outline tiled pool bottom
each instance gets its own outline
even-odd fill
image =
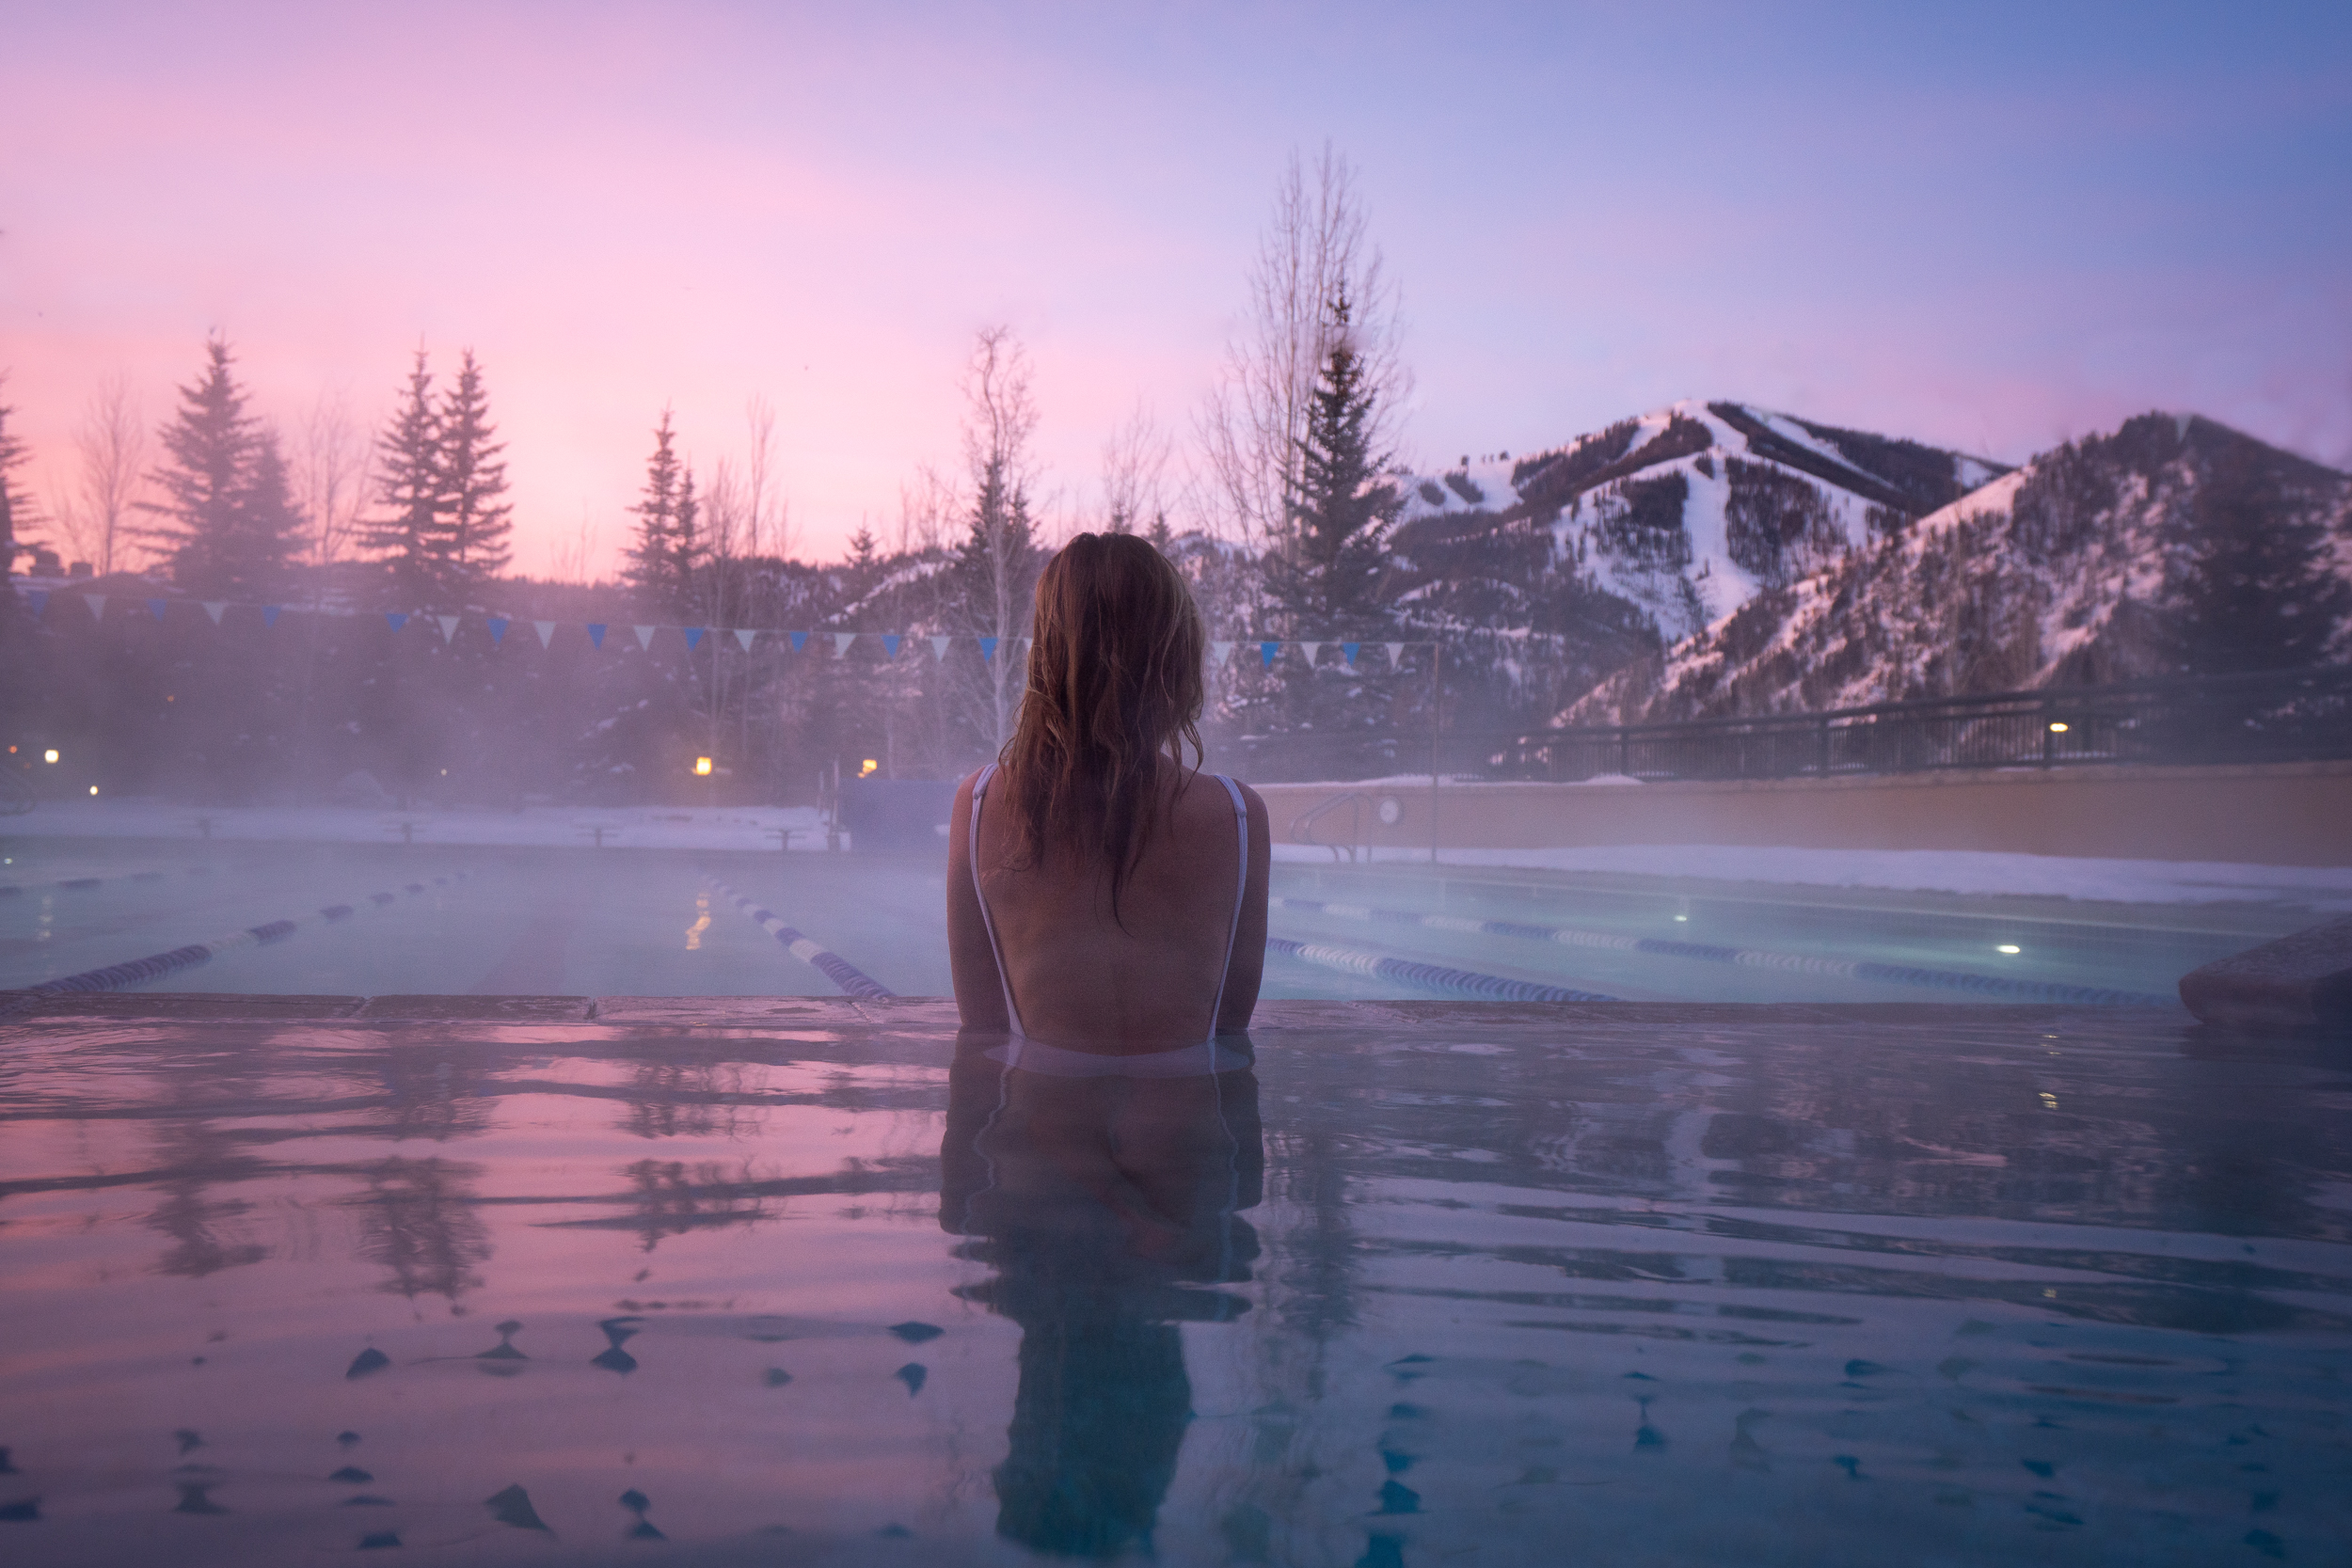
[[[1034,1562],[1044,1552],[1219,1564],[2335,1562],[2352,1537],[2352,1057],[2328,1047],[2210,1041],[2178,1013],[2103,1009],[1273,1004],[1263,1009],[1254,1073],[1144,1083],[1031,1079],[956,1050],[950,1007],[793,998],[599,1004],[595,1021],[528,1022],[538,1004],[456,1000],[493,1020],[356,1017],[356,1000],[68,998],[0,1033],[0,1559],[12,1563],[304,1563],[366,1547],[439,1562]]]

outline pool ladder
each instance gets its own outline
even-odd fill
[[[1291,842],[1331,849],[1336,864],[1343,856],[1350,864],[1356,863],[1359,847],[1365,863],[1372,860],[1370,825],[1377,819],[1377,805],[1372,797],[1360,791],[1347,791],[1327,799],[1297,814],[1289,824],[1288,832]],[[1314,829],[1325,817],[1343,807],[1349,810],[1349,838],[1343,843],[1328,842],[1314,836]]]

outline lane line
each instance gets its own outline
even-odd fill
[[[130,873],[65,879],[50,882],[38,882],[0,884],[0,898],[27,895],[44,888],[80,891],[93,889],[110,882],[147,882],[166,879],[169,873],[158,870],[145,870]],[[208,874],[213,868],[207,865],[184,867],[185,875]]]
[[[203,964],[223,954],[246,947],[270,944],[291,937],[306,927],[337,923],[359,911],[355,904],[335,904],[300,916],[265,923],[165,952],[17,989],[11,1002],[0,1005],[0,1018],[25,1007],[42,996],[123,990],[182,970]],[[467,879],[469,873],[461,872],[422,882],[409,882],[396,892],[380,892],[368,895],[364,902],[378,907],[393,902],[402,894],[414,895]]]
[[[1311,943],[1279,937],[1267,938],[1267,951],[1295,957],[1321,966],[1434,990],[1453,991],[1497,1000],[1527,1002],[1597,1002],[1621,1000],[1609,994],[1563,988],[1321,943]]]
[[[1637,952],[1692,960],[2013,997],[2021,1000],[2109,1006],[2171,1006],[2176,998],[2113,989],[1986,975],[1969,973],[1626,935],[1614,932],[1383,909],[1369,906],[1278,896],[1269,900],[1274,906],[1299,911],[1463,932],[1499,935],[1565,945]]]
[[[868,999],[891,998],[896,994],[843,958],[806,937],[764,908],[757,907],[717,878],[705,877],[708,884],[768,932],[797,958],[816,968],[849,995]]]

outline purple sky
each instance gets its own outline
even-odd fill
[[[772,401],[802,548],[829,555],[864,516],[884,527],[915,464],[954,465],[960,367],[977,327],[1010,324],[1033,355],[1049,483],[1072,520],[1092,504],[1101,444],[1139,401],[1183,430],[1211,381],[1277,173],[1292,150],[1331,141],[1354,161],[1405,306],[1418,389],[1404,456],[1435,466],[1467,452],[1534,450],[1676,397],[1732,397],[2012,459],[2150,407],[2194,409],[2338,465],[2352,445],[2352,7],[2310,5],[1293,7],[918,6],[104,6],[16,7],[0,55],[0,356],[42,489],[66,473],[69,432],[102,376],[127,370],[160,417],[213,329],[230,337],[263,411],[291,425],[324,388],[380,414],[421,339],[443,364],[475,348],[510,448],[521,568],[540,570],[585,518],[617,547],[654,420],[670,404],[698,465],[738,446],[748,395]]]

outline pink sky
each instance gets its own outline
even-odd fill
[[[1418,392],[1404,456],[1435,465],[1470,451],[1534,450],[1675,397],[1735,397],[2013,459],[2148,407],[2194,408],[2331,463],[2352,454],[2352,302],[2343,169],[2352,166],[2352,59],[2336,12],[2281,6],[2257,25],[2159,7],[2053,20],[2030,6],[1943,24],[1834,8],[1118,8],[1047,5],[828,10],[762,6],[72,7],[13,22],[0,66],[0,355],[40,490],[65,479],[71,429],[102,377],[127,371],[160,419],[214,329],[231,339],[261,410],[291,427],[322,390],[380,415],[420,340],[445,364],[476,349],[509,447],[521,569],[542,571],[585,519],[616,549],[654,420],[668,404],[698,466],[738,447],[748,396],[775,404],[785,484],[805,552],[830,555],[864,517],[885,526],[914,466],[955,462],[959,370],[976,328],[1009,323],[1033,355],[1047,480],[1069,521],[1087,517],[1103,441],[1140,401],[1181,432],[1211,383],[1276,173],[1292,150],[1331,140],[1359,166],[1376,233],[1404,289]]]

